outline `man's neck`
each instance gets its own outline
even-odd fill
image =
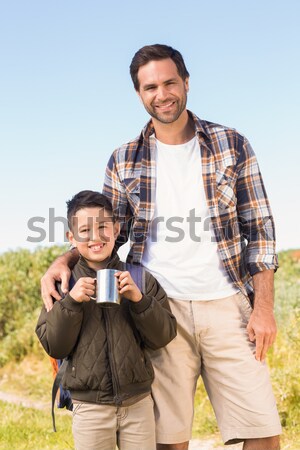
[[[186,109],[181,115],[175,122],[171,123],[163,123],[153,118],[153,124],[155,131],[156,138],[160,141],[166,144],[171,145],[176,145],[183,144],[191,140],[195,136],[194,124],[192,120],[189,116]]]

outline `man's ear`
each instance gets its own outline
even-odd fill
[[[135,90],[136,93],[140,101],[143,103],[139,90]]]
[[[189,92],[189,77],[187,77],[184,82],[185,86],[186,93],[187,92]]]
[[[116,221],[114,224],[114,238],[116,239],[120,233],[120,223]]]

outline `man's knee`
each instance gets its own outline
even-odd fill
[[[157,444],[157,450],[188,450],[189,445],[189,441],[186,442],[174,444]]]
[[[244,441],[244,443],[243,450],[280,450],[280,436],[274,436],[272,437],[256,439],[249,439]]]

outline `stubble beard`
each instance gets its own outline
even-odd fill
[[[144,106],[146,110],[152,118],[153,118],[162,123],[167,124],[175,122],[181,115],[184,110],[186,109],[187,99],[187,95],[185,92],[184,97],[178,100],[174,100],[177,102],[175,103],[177,107],[175,112],[171,115],[167,113],[161,113],[157,112],[156,108],[151,105],[148,108],[145,104]]]

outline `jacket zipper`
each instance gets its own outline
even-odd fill
[[[116,364],[114,357],[112,341],[112,337],[110,320],[108,311],[105,311],[105,320],[107,328],[107,338],[109,355],[108,355],[110,363],[110,365],[112,376],[113,390],[115,395],[114,396],[114,401],[116,405],[121,406],[122,402],[120,395],[120,387],[118,377],[117,375]]]

